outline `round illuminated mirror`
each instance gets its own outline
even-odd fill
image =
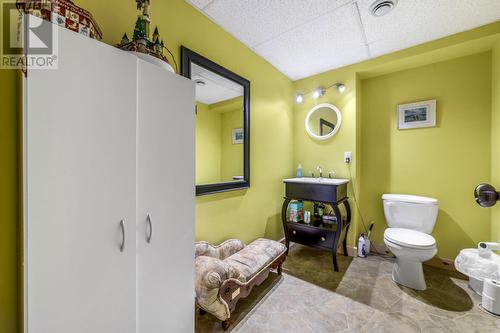
[[[340,128],[341,124],[341,114],[339,109],[335,106],[331,104],[323,103],[325,104],[320,104],[311,109],[306,118],[305,123],[305,127],[308,134],[313,138],[317,140],[324,140],[328,139],[332,137],[337,133]]]

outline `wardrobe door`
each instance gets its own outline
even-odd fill
[[[135,229],[136,125],[136,58],[109,46],[65,29],[59,29],[59,70],[30,70],[25,81],[23,130],[24,168],[25,298],[25,333],[133,333],[136,329]]]
[[[195,99],[194,84],[189,80],[166,71],[152,64],[139,60],[138,65],[138,107],[137,196],[138,291],[138,332],[143,333],[169,332],[182,333],[194,333],[194,221],[195,207],[194,135]]]

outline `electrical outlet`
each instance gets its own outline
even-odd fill
[[[350,152],[345,152],[344,155],[344,161],[346,164],[350,164],[352,161],[352,153]]]

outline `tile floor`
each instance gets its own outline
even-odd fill
[[[429,289],[423,292],[418,292],[399,286],[392,281],[391,274],[393,259],[375,256],[365,259],[340,257],[341,273],[334,273],[331,267],[331,257],[329,253],[294,244],[287,260],[282,278],[273,272],[266,282],[254,290],[250,297],[241,301],[231,319],[233,324],[229,331],[237,333],[314,333],[331,332],[352,333],[356,332],[383,333],[400,333],[413,332],[422,333],[447,332],[460,333],[487,332],[491,333],[500,332],[500,320],[485,313],[476,306],[481,300],[467,286],[467,282],[445,271],[429,267],[424,268]],[[197,315],[197,333],[222,332],[220,325],[210,314],[202,316]]]

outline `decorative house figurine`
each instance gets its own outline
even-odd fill
[[[39,17],[45,20],[66,28],[92,38],[100,40],[102,39],[102,32],[91,13],[74,4],[72,0],[17,0],[16,5],[20,11]]]
[[[151,18],[149,12],[150,4],[150,0],[136,0],[137,4],[137,9],[141,11],[141,13],[137,19],[131,41],[126,32],[123,36],[120,43],[116,46],[121,49],[132,52],[136,52],[152,56],[165,62],[171,71],[171,68],[166,56],[164,54],[164,43],[159,34],[158,28],[155,29],[150,39],[150,32]]]

